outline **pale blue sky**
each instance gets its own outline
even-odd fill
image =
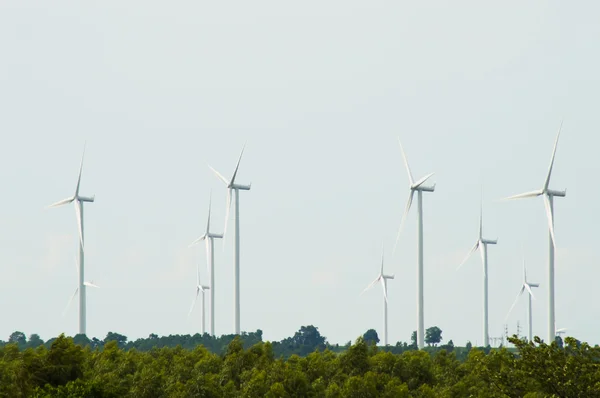
[[[386,271],[397,275],[389,284],[390,342],[408,340],[416,325],[416,214],[409,216],[395,257],[390,254],[408,193],[408,181],[396,139],[401,136],[415,177],[435,171],[436,193],[425,195],[425,325],[438,325],[455,343],[481,342],[481,265],[476,256],[457,273],[456,267],[476,239],[480,183],[485,183],[485,234],[500,241],[490,249],[490,335],[501,335],[503,320],[521,283],[521,242],[525,243],[530,279],[541,283],[534,306],[534,333],[546,337],[548,228],[541,198],[503,204],[498,198],[542,187],[559,121],[565,120],[550,187],[569,192],[555,201],[558,254],[556,273],[556,326],[570,328],[578,339],[599,343],[600,313],[598,255],[594,251],[600,189],[594,181],[598,173],[600,29],[596,2],[529,1],[494,4],[472,1],[418,3],[365,1],[141,2],[34,2],[13,0],[0,3],[0,132],[0,180],[5,192],[0,210],[0,301],[2,305],[1,339],[16,329],[44,337],[77,332],[76,305],[62,319],[61,314],[75,286],[76,223],[73,207],[47,210],[43,207],[73,193],[83,142],[88,140],[81,193],[96,196],[96,203],[85,206],[87,276],[103,288],[88,291],[88,335],[102,338],[111,330],[133,338],[200,331],[199,310],[189,322],[186,315],[194,293],[196,260],[207,278],[203,247],[188,249],[187,245],[202,233],[210,189],[213,193],[215,227],[221,228],[225,211],[225,189],[205,163],[229,176],[244,141],[248,143],[239,174],[240,182],[253,183],[251,192],[241,192],[242,264],[242,330],[263,329],[265,338],[278,340],[294,333],[302,325],[315,324],[332,343],[353,340],[369,328],[382,329],[381,289],[358,295],[377,276],[382,240],[386,246]],[[231,235],[224,254],[217,243],[216,264],[217,334],[233,331]],[[515,333],[517,320],[526,328],[525,299],[510,316],[509,331]]]

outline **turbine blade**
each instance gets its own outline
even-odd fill
[[[68,310],[73,299],[76,295],[78,292],[78,288],[76,288],[74,292],[70,298],[67,305],[63,311],[62,316],[64,317],[66,314],[67,310]]]
[[[432,172],[419,180],[410,187],[415,188],[417,188],[421,186],[425,181],[435,174],[435,173]]]
[[[223,236],[227,235],[226,234],[230,212],[231,205],[232,199],[232,195],[233,191],[232,188],[228,188],[227,197],[227,205],[224,230],[223,231]],[[223,239],[223,252],[225,249],[225,239]]]
[[[210,231],[211,210],[212,195],[212,191],[209,197],[209,201],[208,214],[206,232],[205,230],[206,235],[208,235]]]
[[[91,282],[86,282],[88,281],[84,282],[84,285],[87,286],[96,288],[100,288],[99,286]]]
[[[478,240],[468,253],[467,255],[457,268],[456,271],[457,271],[465,264],[472,254],[473,253],[479,248],[480,242],[479,240]]]
[[[398,140],[403,158],[404,163],[408,174],[410,187],[411,186],[414,184],[412,183],[414,183],[412,174],[408,163],[407,158],[402,145],[399,137],[398,136]]]
[[[64,199],[47,206],[47,208],[57,207],[61,206],[65,204],[71,203],[74,199],[74,197],[69,197],[71,198]]]
[[[507,314],[505,318],[504,322],[506,322],[510,314],[516,305],[520,297],[524,290],[524,286],[522,286],[514,301]]]
[[[197,286],[201,286],[200,279],[200,266],[198,261],[197,263]]]
[[[549,198],[547,194],[544,194],[543,199],[544,197],[544,202],[546,213],[548,219],[549,229],[553,245],[555,250],[556,250],[556,243],[555,239],[553,217]]]
[[[195,298],[194,298],[190,309],[188,315],[188,319],[192,312],[198,297],[200,290],[197,286],[196,291],[196,293]]]
[[[207,265],[207,269],[210,277],[211,272],[210,261],[210,240],[208,239],[206,239],[205,244]]]
[[[384,259],[384,244],[382,244],[382,248],[381,263],[380,275],[383,275]]]
[[[525,283],[524,286],[525,288],[534,300],[536,299],[531,289],[529,284]]]
[[[485,262],[484,251],[483,249],[481,250],[479,250],[482,262],[482,266],[484,266]],[[482,245],[481,242],[480,245]]]
[[[483,220],[482,222],[483,214],[483,184],[481,188],[480,206],[479,225],[479,239],[482,240],[483,238],[482,232],[483,228]]]
[[[245,143],[242,149],[235,169],[231,179],[231,185],[233,185],[235,181],[241,160],[245,147]]]
[[[76,197],[74,201],[78,226],[78,230],[80,243],[81,245],[81,249],[84,250],[83,235],[83,227],[82,223],[81,204],[80,202]]]
[[[76,189],[74,197],[75,196],[76,198],[79,194],[80,184],[81,180],[82,170],[84,160],[86,144],[84,142],[84,147],[82,157],[81,159],[79,172]]]
[[[383,291],[385,301],[388,302],[387,289],[385,281],[382,277],[381,279],[381,283]]]
[[[364,294],[367,291],[373,287],[381,278],[382,277],[378,277],[372,282],[362,291],[360,295]]]
[[[229,185],[229,181],[221,174],[212,167],[213,166],[208,165],[208,166],[217,176],[220,179],[227,185]]]
[[[511,196],[503,199],[503,200],[507,200],[520,199],[525,198],[536,197],[542,194],[544,192],[541,190],[535,190],[537,191],[532,191],[524,193]]]
[[[526,283],[527,283],[526,271],[525,260],[525,254],[523,242],[521,241],[522,259],[523,277],[523,282]]]
[[[550,180],[556,153],[558,141],[559,141],[560,134],[562,127],[563,123],[561,120],[561,122],[557,136],[554,143],[553,152],[551,158],[551,160],[548,171],[545,181],[544,186],[544,191],[548,190],[549,182]]]
[[[394,255],[398,244],[400,235],[405,221],[411,206],[414,194],[414,190],[411,189],[409,195],[409,196],[405,210],[401,219],[400,225],[398,231],[397,236],[392,255]]]
[[[188,247],[192,247],[199,243],[200,242],[206,239],[206,234],[205,234],[193,241]]]

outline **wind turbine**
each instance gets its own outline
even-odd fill
[[[384,264],[384,259],[383,246],[382,249],[381,267],[380,272],[377,278],[369,285],[364,290],[361,294],[362,294],[371,288],[377,283],[381,283],[383,291],[384,299],[384,345],[387,346],[388,344],[388,313],[387,306],[388,302],[387,293],[387,279],[394,279],[394,275],[388,275],[384,274],[383,268]]]
[[[232,193],[235,192],[235,208],[234,239],[234,333],[240,335],[240,241],[239,210],[239,190],[251,190],[251,184],[247,185],[237,184],[235,180],[237,175],[241,159],[244,151],[245,145],[242,149],[237,163],[231,179],[227,179],[217,171],[209,165],[209,167],[226,185],[228,191],[227,194],[227,208],[224,232],[225,235],[227,226],[232,198]]]
[[[560,328],[556,330],[555,333],[556,336],[560,336],[563,337],[560,335],[566,334],[566,333],[568,329],[566,328]]]
[[[197,265],[197,275],[196,294],[188,314],[188,319],[191,314],[200,293],[202,293],[202,298],[201,321],[201,330],[203,336],[206,332],[205,327],[205,294],[204,296],[205,291],[210,289],[210,287],[202,285],[200,282],[200,276],[199,265]]]
[[[429,174],[415,182],[412,174],[403,148],[399,138],[398,140],[409,179],[409,186],[410,190],[407,204],[403,215],[401,221],[394,249],[395,252],[403,225],[412,203],[414,193],[417,192],[418,196],[418,217],[417,230],[418,242],[417,263],[418,267],[417,272],[417,315],[418,319],[417,330],[417,340],[418,348],[421,349],[424,347],[424,339],[425,335],[424,326],[424,309],[423,286],[423,219],[422,192],[433,192],[435,188],[435,183],[432,187],[423,185],[434,173]]]
[[[75,296],[79,291],[79,287],[77,287],[72,295],[69,300],[67,305],[64,310],[62,315],[64,317],[67,311],[70,306],[72,301]],[[101,288],[97,285],[92,281],[85,281],[84,280],[83,285],[87,287],[99,288]],[[75,263],[77,267],[77,260]]]
[[[215,335],[214,308],[215,285],[214,280],[214,239],[218,239],[223,238],[223,234],[218,234],[210,232],[211,208],[211,197],[209,200],[208,216],[206,229],[203,235],[190,244],[190,247],[195,245],[202,241],[205,241],[206,249],[207,261],[210,277],[210,333],[213,337]]]
[[[562,121],[555,141],[550,163],[549,169],[542,188],[537,190],[516,195],[506,198],[507,200],[514,199],[530,198],[539,196],[543,197],[549,228],[549,252],[548,275],[548,298],[549,302],[548,311],[548,342],[553,341],[555,334],[555,305],[554,282],[554,255],[556,247],[554,226],[553,203],[554,197],[566,197],[566,190],[561,191],[557,191],[549,189],[549,184],[555,158],[556,150],[562,127]]]
[[[532,299],[536,299],[531,289],[539,287],[539,283],[534,283],[528,282],[526,273],[525,260],[523,255],[523,280],[521,288],[506,317],[505,322],[514,308],[523,292],[527,290],[529,298],[528,303],[528,341],[533,341],[532,326]]]
[[[78,289],[79,293],[79,334],[86,334],[86,284],[84,281],[84,235],[83,202],[94,202],[96,196],[88,197],[79,195],[83,163],[85,152],[85,144],[82,156],[77,183],[74,195],[53,204],[47,207],[58,207],[70,203],[74,203],[75,207],[79,236],[79,285]]]
[[[465,258],[462,263],[458,266],[457,271],[463,266],[473,253],[479,249],[481,254],[483,269],[483,337],[484,347],[489,346],[489,333],[488,310],[488,250],[487,245],[490,244],[494,245],[497,244],[497,240],[484,239],[483,234],[483,223],[482,218],[483,194],[482,196],[480,205],[479,228],[479,233],[478,238],[474,245]]]

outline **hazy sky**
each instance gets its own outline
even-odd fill
[[[77,281],[75,259],[77,241],[74,207],[45,210],[45,206],[73,194],[84,140],[87,144],[81,194],[96,195],[96,202],[85,206],[86,277],[103,288],[88,291],[88,335],[101,338],[115,330],[131,338],[199,332],[199,306],[189,321],[186,316],[195,291],[195,266],[199,260],[205,282],[207,277],[204,247],[188,248],[204,229],[209,194],[212,189],[215,231],[224,227],[226,188],[208,169],[207,162],[229,177],[244,141],[247,145],[238,176],[240,183],[252,183],[252,191],[241,193],[241,330],[263,329],[265,338],[277,340],[293,334],[302,325],[315,324],[330,342],[346,343],[373,327],[382,332],[382,293],[379,287],[359,297],[360,292],[377,276],[382,242],[386,245],[386,272],[397,275],[389,284],[390,342],[409,340],[416,323],[416,206],[408,218],[395,256],[390,254],[408,193],[408,183],[396,137],[401,136],[415,178],[435,171],[436,192],[425,195],[425,326],[440,326],[445,340],[482,342],[482,267],[477,255],[457,273],[456,267],[476,240],[480,185],[485,186],[484,229],[487,237],[500,239],[489,251],[490,335],[502,334],[503,320],[521,284],[521,246],[523,242],[531,281],[541,283],[534,306],[534,333],[546,338],[548,227],[541,198],[501,203],[498,198],[542,187],[560,120],[565,119],[550,187],[567,190],[567,197],[555,199],[557,253],[556,274],[556,321],[580,339],[600,344],[599,256],[595,250],[599,217],[598,152],[600,125],[600,29],[597,2],[517,1],[499,4],[465,1],[419,3],[366,1],[140,2],[1,1],[0,5],[0,132],[0,181],[4,189],[0,211],[0,302],[2,306],[1,339],[18,330],[47,339],[62,332],[77,333],[77,304],[60,317]],[[216,244],[216,333],[233,332],[232,234],[224,246]],[[526,331],[525,295],[509,319],[509,333],[515,333],[517,320]]]

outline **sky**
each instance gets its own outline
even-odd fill
[[[211,191],[215,233],[225,226],[226,186],[208,169],[207,163],[229,177],[246,142],[237,181],[252,184],[252,190],[240,194],[241,252],[241,330],[263,330],[265,340],[281,340],[305,325],[314,324],[331,343],[346,344],[372,327],[382,334],[383,299],[380,287],[359,294],[378,275],[382,244],[385,248],[385,271],[396,275],[389,283],[389,341],[409,341],[416,324],[416,206],[410,212],[394,255],[391,250],[410,189],[398,142],[400,136],[415,178],[434,172],[435,192],[424,194],[425,327],[437,325],[454,344],[482,343],[482,265],[475,255],[457,272],[456,268],[477,238],[480,192],[484,188],[484,234],[499,241],[489,249],[489,304],[491,337],[503,335],[506,315],[521,285],[523,252],[531,281],[540,283],[533,306],[534,334],[546,338],[548,230],[542,198],[502,203],[499,198],[543,187],[558,126],[564,120],[550,188],[567,190],[567,197],[555,199],[557,327],[586,342],[600,343],[599,257],[594,248],[599,215],[598,163],[600,78],[599,6],[596,2],[510,1],[497,4],[467,1],[413,3],[384,1],[122,2],[45,2],[8,0],[0,2],[0,134],[0,182],[4,188],[0,220],[0,340],[17,330],[43,337],[77,333],[77,302],[61,315],[76,286],[77,228],[74,207],[44,208],[74,193],[83,146],[87,142],[81,193],[97,199],[85,207],[86,278],[102,287],[88,290],[88,335],[102,338],[111,330],[134,339],[150,335],[192,334],[200,331],[200,305],[187,317],[195,291],[195,267],[199,263],[204,281],[208,278],[203,244],[191,249],[187,246],[203,233]],[[233,333],[233,239],[229,234],[224,244],[216,242],[216,334]],[[506,322],[509,334],[526,332],[526,300],[524,295]]]

